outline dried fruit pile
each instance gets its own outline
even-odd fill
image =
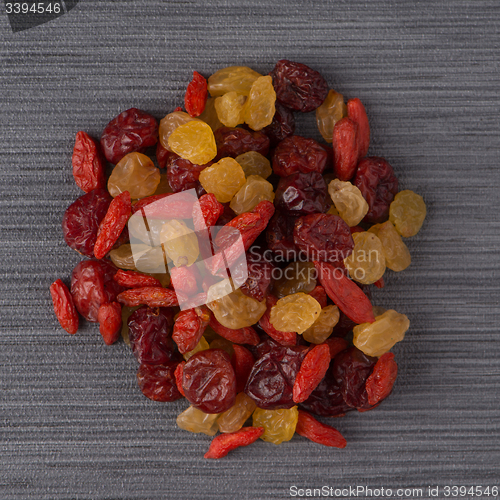
[[[312,416],[335,417],[373,409],[391,393],[398,368],[390,349],[403,338],[410,325],[404,314],[371,306],[370,285],[383,288],[386,268],[399,273],[410,265],[411,257],[403,239],[416,235],[427,213],[422,197],[408,190],[398,192],[398,181],[391,166],[384,158],[367,156],[371,132],[364,106],[358,98],[345,101],[342,95],[330,89],[321,74],[302,64],[281,59],[266,77],[245,66],[220,69],[207,80],[196,72],[186,91],[184,107],[167,114],[160,122],[144,111],[129,108],[106,125],[99,143],[84,132],[77,132],[72,161],[75,182],[86,193],[67,208],[62,224],[65,243],[85,257],[74,269],[69,290],[59,278],[50,288],[57,317],[65,331],[76,334],[80,316],[98,324],[105,343],[111,345],[122,336],[139,363],[137,378],[142,393],[152,400],[166,402],[185,397],[191,406],[176,418],[179,428],[215,436],[205,458],[221,458],[233,449],[261,439],[277,444],[291,439],[295,432],[319,444],[343,448],[347,442],[337,430]],[[319,130],[326,143],[295,135],[295,114],[315,111]],[[249,271],[239,288],[231,265],[243,257]],[[180,196],[169,206],[163,202],[183,191],[197,199],[196,210]],[[205,245],[198,236],[209,229],[213,230],[211,244]],[[143,235],[132,253],[131,233]],[[157,167],[150,157],[154,145]],[[107,162],[115,166],[106,176]],[[352,332],[352,343],[345,338]]]

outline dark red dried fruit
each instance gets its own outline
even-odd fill
[[[279,143],[274,153],[273,160],[273,169],[276,174],[283,177],[299,172],[304,173],[314,172],[323,173],[327,165],[328,155],[326,151],[318,142],[313,139],[296,136],[291,136]]]
[[[317,300],[321,307],[321,308],[325,308],[327,305],[327,297],[326,292],[322,286],[318,285],[308,294],[311,296],[316,300]]]
[[[327,186],[322,175],[316,172],[311,172],[307,174],[297,173],[280,179],[276,192],[275,205],[288,215],[305,215],[315,213],[324,213],[329,207]]]
[[[144,152],[147,147],[153,146],[157,143],[158,137],[158,124],[156,119],[151,115],[136,108],[132,108],[123,112],[109,122],[105,128],[101,137],[101,143],[102,149],[107,160],[112,164],[116,164],[126,155],[132,152]]]
[[[334,428],[328,425],[322,423],[317,420],[308,413],[300,409],[296,429],[296,433],[316,443],[332,447],[340,448],[342,449],[346,447],[347,442],[340,432]]]
[[[218,201],[214,194],[211,193],[202,195],[199,199],[199,204],[195,204],[193,208],[193,224],[196,231],[200,231],[215,225],[224,211],[224,205]]]
[[[358,162],[359,156],[358,133],[358,125],[346,116],[335,124],[333,132],[333,140],[332,144],[334,155],[334,172],[337,178],[342,181],[348,181],[354,176]]]
[[[366,355],[354,346],[336,355],[333,365],[333,374],[339,386],[343,398],[346,404],[354,408],[360,408],[365,406],[368,400],[368,397],[365,385],[367,379],[372,372],[378,359]]]
[[[251,444],[256,441],[259,437],[263,435],[264,431],[264,427],[244,427],[235,432],[222,434],[217,436],[213,439],[207,452],[203,457],[207,459],[218,459],[226,456],[231,451],[237,448]]]
[[[131,214],[131,200],[129,191],[124,191],[113,199],[104,218],[100,224],[96,241],[94,248],[94,254],[97,259],[102,259],[108,253],[119,238]]]
[[[385,284],[383,277],[380,278],[380,279],[373,283],[378,289],[384,288]]]
[[[183,367],[184,369],[185,361],[181,361],[177,366],[175,369],[174,374],[176,385],[178,390],[183,397],[185,397],[184,391],[182,387]]]
[[[183,354],[192,350],[197,346],[209,322],[210,315],[205,306],[184,310],[179,312],[175,320],[172,337],[178,348],[180,353]]]
[[[217,148],[217,160],[223,157],[231,157],[235,158],[241,154],[250,151],[256,151],[264,156],[268,155],[270,143],[269,138],[263,132],[257,131],[251,131],[241,128],[221,127],[214,132]]]
[[[172,402],[182,397],[177,387],[174,374],[176,367],[176,363],[170,363],[153,365],[142,363],[139,368],[137,374],[137,378],[140,389],[146,397],[154,401],[165,402]]]
[[[111,345],[117,341],[120,337],[122,325],[122,311],[121,306],[118,302],[104,303],[99,309],[97,318],[100,328],[100,332],[106,345]]]
[[[64,330],[71,334],[75,334],[77,332],[79,323],[79,317],[70,292],[60,278],[50,285],[50,291],[56,316],[60,324]]]
[[[224,338],[236,344],[243,344],[256,345],[260,342],[260,338],[252,327],[248,327],[237,329],[231,329],[226,327],[219,323],[217,319],[212,315],[210,318],[210,325],[213,330],[219,335]]]
[[[393,386],[397,377],[398,369],[396,362],[394,360],[394,353],[388,352],[381,356],[376,363],[372,373],[366,381],[366,389],[369,405],[376,405],[388,396],[392,391]]]
[[[201,277],[200,273],[195,264],[190,266],[174,267],[170,270],[171,280],[171,285],[177,293],[178,292],[183,293],[191,297],[201,291],[199,285],[200,285]]]
[[[243,392],[252,369],[255,362],[255,360],[251,352],[243,346],[237,344],[233,344],[233,354],[231,361],[235,373],[237,386],[236,389],[237,393]]]
[[[286,260],[293,260],[298,256],[299,251],[293,240],[293,235],[294,225],[298,217],[290,216],[285,214],[281,211],[277,210],[270,222],[266,231],[266,239],[269,249],[281,257]]]
[[[186,397],[192,406],[206,413],[221,413],[227,410],[234,405],[236,394],[236,380],[234,371],[231,364],[229,355],[224,351],[220,349],[208,349],[210,350],[201,351],[192,356],[185,364],[183,370],[183,380],[182,384],[184,391]]]
[[[170,337],[173,323],[173,310],[170,308],[152,308],[144,306],[134,311],[128,319],[129,335],[132,350],[134,355],[139,363],[156,364],[165,364],[171,361],[175,361],[178,355],[175,354],[173,343]]]
[[[69,247],[88,257],[94,257],[94,248],[100,224],[107,212],[110,204],[113,199],[105,189],[96,189],[80,197],[68,207],[63,217],[62,226],[65,241]]]
[[[250,374],[245,388],[245,392],[256,404],[259,408],[272,410],[277,409],[288,409],[294,406],[293,395],[293,386],[303,360],[308,349],[302,346],[290,347],[279,346],[273,348],[266,354],[256,361]]]
[[[71,282],[71,293],[76,307],[79,313],[86,319],[91,322],[98,322],[98,310],[103,304],[116,301],[119,294],[124,289],[112,279],[118,270],[112,263],[106,260],[99,261],[91,260],[86,260],[79,263],[73,270]]]
[[[164,169],[167,165],[168,159],[169,161],[170,156],[174,155],[176,154],[164,148],[159,141],[158,141],[156,149],[156,157],[159,168]]]
[[[271,309],[277,302],[277,298],[270,294],[269,294],[266,299],[267,310],[264,314],[260,319],[258,324],[265,332],[270,337],[281,345],[286,346],[295,346],[297,343],[297,336],[296,332],[283,332],[278,330],[271,324],[270,319],[270,313]]]
[[[313,347],[306,355],[301,365],[296,377],[293,388],[293,401],[297,403],[305,402],[324,377],[328,369],[331,359],[329,346],[325,344],[321,344]]]
[[[73,175],[76,183],[83,191],[87,193],[95,189],[106,188],[106,183],[105,166],[103,157],[96,141],[85,132],[79,131],[76,135],[72,158]]]
[[[368,153],[370,138],[370,130],[368,118],[364,107],[359,98],[349,99],[347,103],[347,108],[348,118],[358,125],[357,139],[358,145],[358,157],[363,158]]]
[[[332,359],[334,359],[336,355],[346,349],[347,349],[348,345],[347,341],[345,339],[338,337],[331,337],[325,341],[325,344],[329,347],[331,360]]]
[[[324,78],[316,71],[301,63],[298,63],[287,60],[279,60],[270,74],[273,80],[273,85],[276,92],[277,98],[282,104],[294,110],[304,112],[308,112],[312,111],[321,105],[325,99],[328,93],[328,85]]]
[[[168,288],[156,287],[139,287],[141,288],[130,289],[123,292],[117,296],[117,300],[124,305],[128,307],[135,307],[141,305],[146,305],[150,307],[171,307],[178,306],[179,302],[178,297],[180,293]]]
[[[335,262],[342,261],[352,253],[354,246],[354,242],[349,227],[341,217],[329,214],[313,214],[301,217],[296,221],[294,231],[294,244],[307,256],[307,260],[318,260],[326,262]]]
[[[126,288],[137,288],[147,286],[151,286],[162,287],[161,283],[155,278],[152,276],[135,271],[125,270],[119,269],[114,276],[114,280],[120,285]]]
[[[202,170],[212,164],[212,162],[202,165],[196,165],[187,160],[180,157],[172,153],[167,162],[167,176],[169,184],[173,192],[179,192],[191,189],[196,189],[199,185],[199,177]]]
[[[369,210],[363,221],[371,223],[378,223],[386,221],[389,215],[389,207],[398,191],[398,181],[391,166],[385,159],[378,157],[368,157],[359,162],[354,184],[358,187],[369,206]]]
[[[206,79],[202,75],[195,71],[194,70],[192,81],[188,84],[185,96],[185,108],[189,115],[193,117],[198,117],[204,112],[208,94]]]
[[[267,296],[271,287],[273,281],[272,276],[275,266],[264,258],[261,254],[249,252],[247,255],[247,265],[248,277],[245,283],[239,288],[244,294],[257,300],[260,302]]]
[[[275,113],[271,124],[266,127],[262,130],[269,138],[271,142],[271,146],[275,146],[281,141],[290,136],[295,132],[295,119],[293,111],[279,102],[275,102]]]

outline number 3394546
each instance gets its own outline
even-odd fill
[[[16,2],[14,3],[6,3],[6,13],[9,14],[59,14],[61,11],[61,4],[58,2],[51,2],[25,3]]]

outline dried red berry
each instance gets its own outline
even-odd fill
[[[333,132],[333,140],[332,144],[334,155],[334,172],[337,178],[342,181],[348,181],[354,176],[358,162],[359,157],[358,134],[358,125],[346,116],[335,124]]]
[[[183,354],[194,349],[199,342],[207,326],[210,317],[209,313],[205,307],[198,307],[185,310],[179,312],[175,320],[172,337],[178,348],[180,353]]]
[[[176,293],[182,293],[187,295],[188,297],[192,297],[200,291],[199,286],[201,279],[200,273],[195,264],[190,266],[174,267],[170,270],[171,280],[171,285],[174,289]]]
[[[214,132],[217,146],[217,160],[223,157],[231,157],[235,158],[244,153],[250,151],[256,151],[264,156],[268,155],[270,143],[269,138],[263,132],[257,131],[251,131],[241,128],[221,127]]]
[[[213,161],[203,165],[196,165],[187,160],[180,157],[172,153],[167,162],[167,176],[169,184],[174,193],[191,189],[195,189],[199,187],[199,177],[202,170],[211,165],[212,165]]]
[[[76,136],[72,159],[73,175],[76,183],[84,192],[88,193],[94,189],[105,188],[106,186],[105,164],[101,153],[96,141],[85,132],[79,131]]]
[[[50,287],[50,291],[56,316],[60,324],[64,330],[71,334],[75,334],[78,330],[79,320],[78,314],[71,295],[68,289],[61,279],[57,279]]]
[[[153,365],[142,363],[139,368],[137,374],[138,383],[141,390],[146,397],[154,401],[165,402],[172,402],[182,397],[177,387],[174,374],[176,367],[176,363],[170,363]]]
[[[347,103],[347,108],[348,118],[358,125],[358,130],[357,139],[358,145],[358,157],[363,158],[368,153],[370,138],[370,130],[368,118],[364,107],[359,98],[349,99]]]
[[[101,137],[101,143],[102,149],[107,160],[112,164],[116,164],[126,155],[132,152],[144,152],[147,147],[153,146],[157,143],[158,137],[158,124],[155,118],[149,114],[136,108],[132,108],[123,112],[109,122],[105,128]]]
[[[198,117],[203,113],[207,99],[208,93],[206,80],[202,75],[195,71],[194,71],[192,80],[188,85],[185,96],[185,108],[189,115],[193,117]]]
[[[174,374],[176,385],[179,392],[185,398],[185,394],[182,385],[183,370],[185,363],[185,361],[183,361],[179,363],[175,369]]]
[[[368,403],[371,405],[376,405],[390,394],[397,377],[398,368],[396,363],[394,360],[394,354],[389,352],[381,356],[376,363],[372,373],[366,381],[366,390],[368,397]]]
[[[99,308],[97,317],[100,327],[100,332],[106,345],[111,345],[117,341],[120,337],[122,326],[122,312],[121,305],[115,301],[110,303],[105,303]]]
[[[329,346],[325,344],[321,344],[313,347],[306,355],[301,365],[293,386],[293,401],[297,403],[305,402],[324,377],[328,369],[331,359]]]
[[[226,327],[219,323],[215,317],[211,314],[210,321],[210,325],[213,330],[219,335],[224,338],[236,344],[241,344],[258,345],[260,341],[260,338],[252,327],[248,327],[237,329],[231,329]]]
[[[279,102],[275,102],[275,113],[271,124],[266,127],[262,130],[269,138],[272,146],[276,145],[287,137],[293,135],[295,128],[295,119],[293,111]]]
[[[215,225],[224,211],[224,205],[218,201],[214,194],[210,193],[202,195],[199,199],[199,205],[195,204],[193,208],[193,223],[196,231],[200,231]]]
[[[114,280],[120,285],[126,288],[138,288],[147,286],[160,287],[162,286],[158,280],[152,276],[135,271],[125,270],[119,269],[114,276]]]
[[[345,448],[347,443],[345,439],[339,431],[332,427],[318,421],[308,413],[302,410],[299,410],[298,422],[296,428],[296,433],[314,442],[327,446],[339,448]]]
[[[237,431],[232,433],[227,433],[219,435],[213,439],[207,452],[203,457],[207,459],[218,459],[224,457],[231,451],[237,448],[251,444],[257,440],[264,432],[264,427],[244,427]]]
[[[345,339],[338,337],[331,337],[325,341],[325,344],[329,347],[331,360],[332,359],[334,359],[336,355],[346,349],[347,349],[348,345],[347,341]]]
[[[261,255],[257,253],[247,253],[247,265],[248,277],[245,283],[239,288],[244,294],[261,302],[268,294],[272,284],[272,276],[275,266]]]
[[[171,289],[159,287],[142,287],[140,288],[130,289],[120,293],[117,297],[117,301],[128,307],[133,307],[141,305],[146,305],[150,307],[171,307],[178,306],[179,302],[177,296],[178,293]]]
[[[279,60],[270,74],[273,79],[273,85],[276,92],[277,99],[286,106],[294,110],[304,112],[308,112],[312,111],[321,105],[325,99],[328,93],[328,85],[324,78],[317,71],[313,70],[304,64],[294,62],[287,60]]]
[[[255,360],[251,352],[243,346],[237,344],[233,344],[233,354],[231,361],[235,373],[237,386],[236,389],[237,393],[243,392],[245,388],[248,378],[255,363]]]
[[[164,169],[167,165],[167,164],[170,157],[171,156],[176,154],[171,152],[170,151],[163,147],[159,141],[158,141],[156,149],[156,157],[159,168]]]
[[[380,279],[373,283],[378,289],[384,288],[385,284],[383,277],[380,278]]]
[[[293,235],[294,225],[298,217],[287,215],[278,209],[270,222],[266,231],[266,238],[268,246],[275,254],[280,256],[285,260],[292,260],[296,258],[299,252],[299,251],[294,242]]]

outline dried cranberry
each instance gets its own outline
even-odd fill
[[[272,281],[272,273],[275,268],[273,264],[265,259],[263,255],[253,252],[249,252],[247,255],[247,263],[248,277],[245,283],[240,288],[244,294],[261,302],[267,295],[271,287]]]
[[[172,402],[182,397],[177,387],[174,374],[177,364],[175,363],[169,363],[157,365],[153,365],[142,363],[139,368],[137,374],[138,383],[141,390],[146,397],[154,401],[167,402]]]
[[[174,154],[172,154],[167,161],[167,176],[169,184],[173,191],[174,192],[179,192],[191,189],[196,189],[200,184],[198,180],[200,174],[203,169],[212,164],[212,161],[204,165],[196,165],[187,160],[180,157]]]
[[[107,212],[110,204],[113,199],[105,189],[96,189],[80,197],[68,207],[63,217],[62,226],[64,238],[69,247],[88,257],[94,257],[94,248],[100,224]]]
[[[304,215],[321,212],[322,213],[328,209],[328,196],[327,187],[323,177],[320,173],[315,172],[305,173],[297,173],[280,179],[276,193],[275,203],[278,208],[290,215]]]
[[[266,238],[268,246],[274,253],[286,260],[291,260],[295,259],[299,251],[294,242],[293,237],[293,231],[295,222],[297,217],[285,215],[284,213],[278,210],[271,220],[266,231]]]
[[[132,108],[123,112],[109,122],[105,128],[101,137],[101,145],[105,156],[108,161],[113,164],[117,164],[124,156],[132,152],[144,152],[147,147],[153,146],[157,143],[158,137],[158,124],[156,119],[151,115],[136,108]]]
[[[98,322],[98,310],[103,304],[116,301],[116,297],[125,289],[116,283],[113,278],[118,269],[111,263],[105,260],[101,261],[86,260],[79,263],[73,270],[71,282],[71,293],[76,307],[79,313],[86,319],[91,322]]]
[[[282,141],[277,147],[274,153],[273,160],[273,169],[276,174],[283,177],[299,172],[303,173],[316,172],[323,173],[327,164],[328,155],[326,150],[315,140],[298,136],[291,136]]]
[[[288,409],[294,406],[293,395],[293,385],[301,364],[306,354],[307,348],[303,347],[288,347],[280,346],[278,347],[273,347],[268,353],[263,355],[255,364],[249,376],[245,389],[245,393],[252,398],[259,408],[272,410],[277,409]]]
[[[184,366],[183,371],[182,385],[186,397],[192,406],[206,413],[221,413],[227,410],[234,405],[236,394],[236,379],[229,355],[221,349],[209,349],[209,350],[198,352],[189,359]]]
[[[316,71],[301,63],[298,63],[287,60],[279,60],[270,74],[273,79],[273,85],[277,96],[277,100],[286,106],[294,110],[304,112],[308,112],[312,111],[321,105],[327,96],[329,88],[327,83],[323,77]]]
[[[156,156],[157,162],[159,167],[163,169],[167,166],[167,162],[170,157],[171,156],[176,154],[172,152],[163,147],[160,142],[157,143],[156,152]]]
[[[208,93],[206,80],[202,75],[195,71],[194,71],[192,80],[188,85],[185,96],[185,107],[190,116],[195,117],[200,116],[203,112],[205,108]]]
[[[275,102],[275,113],[271,124],[264,128],[263,131],[269,138],[272,146],[274,146],[287,137],[293,135],[295,128],[295,119],[293,111],[279,102]]]
[[[348,333],[352,332],[353,328],[357,325],[347,316],[340,310],[340,317],[338,322],[333,329],[332,336],[341,337],[345,337]]]
[[[329,214],[313,214],[301,217],[296,221],[294,231],[294,241],[297,247],[307,256],[307,260],[319,260],[327,262],[333,262],[342,261],[350,255],[354,247],[354,242],[349,227],[341,217]]]
[[[170,308],[151,308],[143,305],[128,318],[129,336],[132,350],[139,363],[158,364],[163,364],[176,360],[173,343],[170,337],[173,324],[173,310]]]
[[[104,159],[101,153],[98,143],[84,131],[78,131],[76,136],[72,159],[73,175],[76,183],[83,191],[87,193],[94,189],[105,188],[106,184],[105,165]]]
[[[365,385],[368,377],[370,376],[377,361],[377,357],[371,357],[366,355],[354,346],[336,355],[333,365],[333,374],[342,394],[342,396],[346,404],[354,408],[360,408],[366,405],[368,398]]]
[[[369,210],[364,219],[365,222],[374,223],[384,222],[388,219],[389,213],[389,207],[398,191],[398,181],[391,166],[385,159],[378,157],[367,157],[359,162],[354,184],[358,187],[369,206]]]
[[[224,157],[236,157],[248,151],[256,151],[265,156],[269,153],[270,140],[263,132],[257,131],[250,131],[243,128],[239,128],[221,127],[214,132],[217,148],[217,159]]]

